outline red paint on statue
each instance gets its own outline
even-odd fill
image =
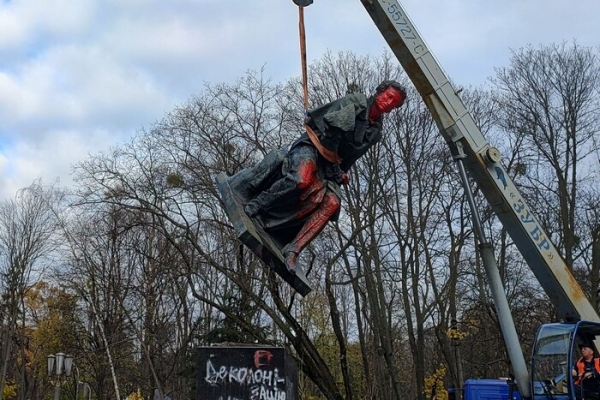
[[[398,90],[393,87],[388,87],[376,96],[370,111],[369,117],[371,120],[375,120],[379,118],[382,114],[391,112],[392,110],[401,106],[404,99],[402,93]]]

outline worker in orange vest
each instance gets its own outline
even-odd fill
[[[581,356],[573,368],[572,373],[574,380],[576,398],[597,398],[600,391],[600,358],[595,358],[593,345],[590,343],[583,343],[579,345]]]

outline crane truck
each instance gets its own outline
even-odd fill
[[[576,399],[574,383],[570,370],[576,359],[577,344],[581,342],[592,343],[600,334],[600,317],[583,292],[531,209],[519,192],[503,166],[500,152],[489,144],[407,14],[397,0],[360,0],[426,104],[450,150],[457,167],[471,211],[473,226],[500,323],[507,350],[519,391],[502,390],[502,394],[485,395],[494,391],[492,382],[483,383],[481,390],[465,391],[465,400],[502,399],[552,399],[559,400]],[[529,368],[522,353],[491,245],[486,240],[474,201],[468,174],[479,188],[520,251],[563,322],[543,325],[537,331]]]

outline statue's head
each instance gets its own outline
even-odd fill
[[[387,113],[396,108],[399,108],[404,102],[406,98],[406,89],[396,81],[392,80],[386,80],[379,84],[375,90],[374,99],[374,105],[378,107],[381,113]]]

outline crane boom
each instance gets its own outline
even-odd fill
[[[499,151],[490,145],[480,131],[471,115],[466,108],[403,8],[396,0],[361,0],[364,6],[428,107],[453,155],[465,153],[465,166],[508,232],[561,317],[566,320],[586,320],[600,322],[600,318],[574,278],[565,262],[552,243],[529,206],[519,192],[502,165]]]

